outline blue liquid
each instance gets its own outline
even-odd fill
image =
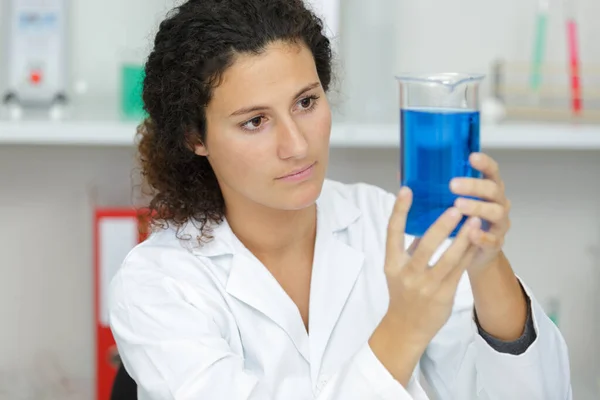
[[[479,112],[447,109],[420,108],[416,109],[401,110],[401,158],[402,163],[401,174],[401,185],[410,187],[413,192],[413,203],[408,215],[406,233],[420,238],[445,210],[452,207],[457,196],[450,192],[449,183],[453,177],[481,177],[481,173],[470,166],[468,158],[471,153],[480,151],[480,119]],[[457,228],[449,236],[454,237],[467,218],[463,217]]]

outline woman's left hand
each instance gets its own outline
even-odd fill
[[[455,201],[455,206],[465,215],[488,221],[490,225],[487,232],[480,229],[471,232],[470,239],[475,246],[479,247],[479,251],[468,271],[471,272],[479,270],[489,265],[498,258],[502,250],[506,234],[510,227],[509,213],[510,209],[510,202],[505,195],[505,186],[500,176],[497,162],[487,155],[482,153],[472,153],[469,159],[472,167],[483,173],[484,178],[455,178],[451,181],[450,188],[453,193],[460,196],[476,197],[483,200],[477,200],[460,197]]]

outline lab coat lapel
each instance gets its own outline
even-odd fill
[[[309,325],[310,339],[306,332],[299,310],[276,280],[258,259],[238,241],[225,220],[213,232],[215,240],[194,251],[205,256],[218,256],[229,254],[233,257],[226,287],[228,293],[269,318],[286,332],[298,351],[311,365],[311,375],[314,383],[316,381],[327,345],[338,320],[363,267],[364,255],[360,249],[353,247],[349,243],[362,243],[362,232],[359,228],[353,231],[353,235],[349,235],[348,227],[360,217],[361,213],[359,209],[336,191],[331,182],[325,181],[322,193],[317,202],[317,234],[313,264],[309,310]]]
[[[308,336],[298,309],[276,280],[262,263],[240,242],[231,229],[226,219],[219,224],[211,228],[214,239],[199,247],[195,247],[191,250],[199,255],[211,257],[230,256],[232,257],[226,285],[226,290],[229,294],[265,316],[271,320],[286,332],[300,354],[309,362],[308,341]],[[196,233],[194,226],[190,226],[184,233],[193,237]]]
[[[298,309],[276,280],[262,263],[247,250],[242,250],[233,255],[232,266],[226,287],[227,292],[234,297],[250,306],[270,319],[286,332],[300,354],[309,362],[308,336]]]
[[[342,238],[349,238],[347,227],[360,216],[360,211],[341,197],[334,201],[336,193],[333,198],[325,199],[319,204],[317,236],[313,266],[311,286],[309,319],[311,375],[312,381],[316,382],[327,346],[339,318],[362,269],[365,257],[362,251],[347,244]],[[362,230],[356,230],[352,239],[353,243],[362,243],[360,236]]]

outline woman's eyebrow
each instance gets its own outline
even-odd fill
[[[299,91],[294,98],[300,97],[304,93],[317,87],[320,86],[320,82],[315,82],[308,85]]]
[[[259,111],[263,111],[268,109],[268,106],[257,105],[255,106],[246,107],[235,111],[230,115],[230,117],[242,115]],[[315,82],[306,86],[299,91],[294,97],[295,98],[299,97],[306,92],[320,86],[320,82]]]

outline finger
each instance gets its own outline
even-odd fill
[[[477,152],[470,154],[469,161],[472,167],[483,173],[485,177],[497,182],[501,180],[498,163],[494,159],[488,155],[484,153]]]
[[[501,223],[506,217],[506,211],[504,207],[497,203],[487,202],[464,198],[457,198],[454,204],[462,214],[472,217],[478,217],[495,224]]]
[[[412,258],[414,262],[410,263],[421,270],[427,268],[429,261],[435,252],[439,247],[449,236],[459,223],[462,217],[461,213],[454,207],[452,207],[447,210],[436,220],[434,224],[430,226],[421,239],[414,253]]]
[[[503,247],[504,243],[504,234],[497,234],[486,232],[480,230],[476,230],[469,234],[470,240],[474,245],[482,249],[499,249]]]
[[[469,178],[453,178],[450,184],[450,188],[453,193],[457,195],[475,197],[500,203],[504,203],[504,193],[501,185],[489,179]]]
[[[444,253],[434,267],[430,271],[432,278],[441,281],[460,263],[468,249],[472,246],[470,235],[471,232],[478,230],[481,225],[481,220],[478,218],[470,218],[461,228],[458,234],[451,245]]]
[[[407,215],[412,202],[412,191],[407,187],[403,187],[400,191],[396,200],[392,213],[388,222],[386,245],[386,256],[396,256],[403,252],[405,248],[404,245],[405,231]]]
[[[466,270],[471,264],[473,261],[475,256],[479,250],[476,246],[471,245],[467,250],[459,264],[454,267],[446,276],[443,281],[443,283],[449,285],[454,289],[456,288]]]

